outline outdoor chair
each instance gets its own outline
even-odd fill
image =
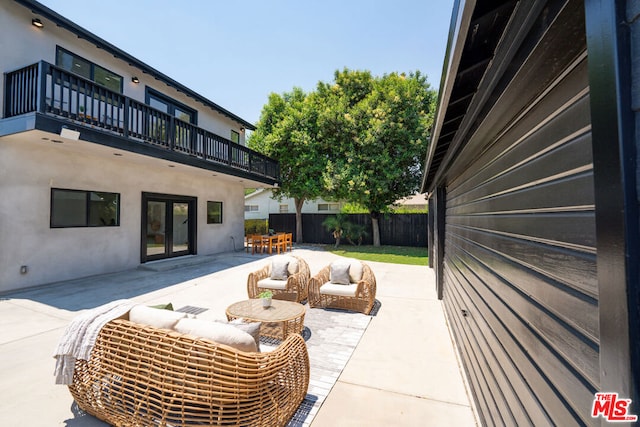
[[[270,262],[262,268],[249,274],[247,281],[247,289],[249,298],[258,298],[260,293],[268,290],[273,293],[273,298],[299,302],[306,300],[308,295],[307,288],[310,275],[310,271],[307,263],[302,258],[291,255],[277,255],[272,258]]]
[[[292,238],[292,233],[285,233],[285,251],[292,251],[292,247],[293,243]]]
[[[278,254],[279,254],[286,251],[286,237],[284,233],[280,233],[276,235],[277,239],[275,245]]]
[[[258,252],[261,253],[263,252],[262,237],[261,235],[250,235],[248,238],[248,243],[251,247],[251,253],[254,254]]]
[[[310,307],[337,308],[361,312],[369,315],[375,302],[376,290],[376,280],[372,270],[367,264],[355,259],[344,258],[335,261],[325,267],[316,275],[309,280],[308,301]]]
[[[70,390],[80,409],[112,425],[125,426],[245,425],[250,426],[285,426],[305,397],[309,381],[309,360],[306,344],[299,334],[290,335],[271,352],[258,352],[242,351],[195,332],[184,333],[174,330],[154,327],[118,318],[106,324],[99,333],[89,360],[77,360]],[[193,323],[199,319],[185,319]]]

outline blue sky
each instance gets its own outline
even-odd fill
[[[432,87],[438,89],[453,4],[453,0],[270,0],[241,0],[233,1],[211,0],[113,0],[109,2],[96,2],[89,0],[39,0],[43,4],[248,121],[256,123],[270,92],[283,93],[297,86],[306,91],[312,91],[319,81],[331,81],[336,70],[345,68],[371,71],[375,76],[393,72],[409,72],[418,70],[427,75]]]

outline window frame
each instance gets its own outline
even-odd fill
[[[234,142],[232,143],[240,144],[240,133],[234,130],[230,130],[230,141]],[[234,141],[234,137],[238,140],[236,141],[235,139]]]
[[[89,190],[83,190],[60,188],[51,188],[50,197],[50,229],[71,228],[90,228],[113,227],[120,227],[121,194],[112,192]],[[60,192],[75,193],[79,194],[84,193],[85,197],[85,213],[84,224],[76,225],[59,225],[54,223],[54,211],[55,193]],[[91,195],[95,193],[109,194],[116,196],[117,204],[116,203],[115,224],[91,224],[92,211]]]
[[[328,202],[326,203],[318,203],[317,207],[318,211],[328,212],[332,211],[336,211],[340,209],[340,203]],[[325,206],[328,208],[324,209],[321,209],[321,206]],[[333,205],[335,208],[331,209]]]
[[[259,210],[259,205],[245,205],[245,212],[258,212]],[[253,209],[254,208],[256,209]]]
[[[119,78],[120,82],[119,86],[118,93],[123,94],[123,88],[124,80],[123,76],[116,73],[104,67],[70,51],[58,45],[57,44],[56,49],[55,60],[56,66],[81,77],[86,79],[87,77],[77,73],[72,69],[68,69],[58,62],[59,54],[62,53],[69,55],[76,58],[89,64],[90,70],[90,76],[88,79],[97,84],[109,90],[115,90],[105,85],[101,82],[95,80],[95,71],[97,67]]]
[[[151,107],[151,98],[154,98],[158,101],[167,105],[167,114],[180,120],[180,118],[175,116],[175,112],[176,108],[192,115],[189,123],[197,126],[198,120],[198,111],[154,89],[147,86],[145,89],[145,103]]]
[[[223,202],[221,201],[207,201],[206,208],[207,206],[206,217],[207,224],[222,224],[223,222]],[[210,215],[210,210],[213,204],[218,204],[219,206],[219,221],[213,221],[212,217]]]
[[[289,205],[287,204],[280,204],[279,207],[279,213],[283,214],[285,213],[289,213]]]

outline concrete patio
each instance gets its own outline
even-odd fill
[[[0,336],[0,366],[3,386],[0,390],[0,417],[5,425],[34,427],[41,426],[94,427],[106,424],[77,410],[67,387],[53,385],[53,351],[68,322],[81,311],[118,299],[127,298],[146,304],[172,303],[177,308],[190,305],[209,308],[198,317],[223,318],[226,306],[246,298],[246,280],[248,273],[266,264],[268,257],[237,252],[208,257],[194,257],[148,264],[135,270],[71,281],[0,295],[0,317],[3,321]],[[377,297],[378,307],[346,365],[318,410],[311,411],[302,425],[321,426],[451,426],[473,426],[477,424],[446,322],[441,302],[436,299],[433,272],[426,267],[370,262],[378,283]],[[307,260],[312,275],[338,256],[311,247],[296,248],[293,253]]]

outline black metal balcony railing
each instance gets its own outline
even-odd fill
[[[46,62],[40,62],[6,74],[5,83],[5,118],[32,112],[46,113],[66,118],[132,139],[222,164],[273,179],[279,181],[279,166],[276,161],[227,139],[106,88]]]

